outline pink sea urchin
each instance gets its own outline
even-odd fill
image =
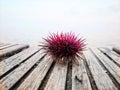
[[[51,34],[46,38],[44,38],[45,42],[42,46],[42,50],[43,48],[47,54],[48,53],[54,60],[59,62],[60,61],[64,61],[62,62],[67,61],[75,61],[80,55],[85,48],[85,39],[80,38],[79,40],[77,35],[76,37],[75,34],[71,32],[69,33],[62,33],[58,34],[57,32],[57,34],[53,33]]]

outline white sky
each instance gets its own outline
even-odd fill
[[[79,34],[87,39],[87,43],[91,45],[113,44],[117,44],[120,43],[120,0],[0,0],[0,41],[3,42],[27,43],[30,44],[37,43],[41,41],[42,37],[46,37],[49,33],[50,32],[59,32],[64,31],[62,32],[67,32],[71,31],[77,33],[75,34]]]

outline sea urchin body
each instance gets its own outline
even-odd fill
[[[55,34],[56,33],[51,34],[46,38],[44,38],[45,42],[42,46],[42,47],[45,51],[47,53],[55,60],[59,62],[60,61],[75,61],[79,56],[85,48],[85,39],[80,38],[79,40],[77,36],[74,35],[76,34],[69,32],[71,33],[63,33],[57,34],[59,33]]]

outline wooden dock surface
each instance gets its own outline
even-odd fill
[[[47,55],[45,55],[39,46],[29,47],[28,49],[28,45],[8,44],[6,44],[0,43],[0,90],[120,90],[120,54],[119,54],[112,50],[105,48],[90,48],[86,51],[83,52],[83,56],[84,60],[79,58],[78,62],[74,63],[71,62],[63,64],[56,63]]]

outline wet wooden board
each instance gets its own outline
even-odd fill
[[[1,61],[0,62],[0,90],[120,90],[120,67],[118,66],[119,62],[119,54],[116,54],[112,51],[108,53],[109,52],[104,51],[104,53],[100,51],[100,50],[96,48],[92,48],[88,50],[83,52],[83,59],[78,59],[78,61],[76,62],[71,63],[71,67],[69,63],[63,63],[65,64],[57,63],[53,62],[53,59],[48,56],[50,55],[45,55],[41,49],[39,48],[41,47],[34,46],[19,52]],[[11,51],[15,51],[13,50],[17,48],[8,47],[8,48],[2,50]],[[113,60],[109,59],[110,56]]]
[[[1,50],[0,51],[0,59],[1,59],[8,56],[15,54],[13,53],[19,52],[19,51],[29,47],[28,45],[16,45],[12,47],[11,47]]]

